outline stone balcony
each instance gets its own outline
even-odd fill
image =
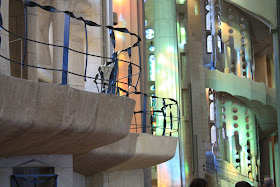
[[[128,135],[135,105],[135,101],[129,98],[114,95],[93,93],[79,90],[66,86],[43,83],[20,79],[0,74],[0,135],[0,157],[31,155],[54,154],[72,154],[74,155],[89,152],[94,149],[100,147],[110,144],[122,139]]]
[[[174,157],[176,149],[177,143],[178,138],[174,137],[160,136],[155,136],[148,134],[130,133],[127,137],[119,141],[109,145],[95,149],[88,153],[74,156],[74,170],[79,173],[89,176],[97,173],[124,170],[128,170],[144,168],[150,167],[159,164],[168,160]]]
[[[266,136],[271,133],[276,131],[277,127],[277,115],[276,110],[277,106],[276,97],[276,89],[267,87],[264,83],[259,83],[247,78],[241,78],[231,73],[227,74],[221,72],[217,70],[209,70],[205,68],[206,80],[205,78],[206,84],[206,88],[211,88],[218,92],[224,92],[228,93],[242,101],[244,103],[254,111],[260,125],[262,131],[261,136]]]

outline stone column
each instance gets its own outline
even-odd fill
[[[5,57],[10,58],[9,45],[9,34],[6,32],[2,30],[1,33],[1,39],[2,41],[0,50],[0,54]],[[2,1],[1,10],[2,17],[3,23],[3,27],[7,29],[9,29],[9,5],[10,1]],[[0,58],[0,73],[5,75],[9,75],[11,74],[10,69],[10,62],[2,58]]]
[[[39,28],[37,23],[38,19],[37,20],[38,12],[38,8],[31,7],[27,7],[27,38],[34,40],[38,40],[38,33],[40,28]],[[40,49],[41,44],[33,43],[35,42],[27,42],[27,51],[26,55],[25,64],[27,64],[37,66],[38,64],[37,53],[37,49],[41,50]],[[38,72],[37,68],[25,67],[23,68],[27,68],[28,75],[27,76],[28,80],[33,80],[38,81]]]
[[[38,31],[38,40],[41,41],[48,43],[53,43],[53,32],[52,17],[53,13],[48,12],[37,7],[38,11],[37,19],[38,21],[38,28],[40,28]],[[46,45],[41,45],[41,44],[37,46],[38,49],[37,54],[38,66],[43,67],[52,68],[53,60],[53,51],[57,49],[54,47]],[[48,70],[38,69],[38,80],[42,82],[46,82],[51,83],[54,81],[52,81],[53,71]]]
[[[82,75],[84,74],[85,55],[77,53],[71,52],[69,54],[68,70],[75,73]],[[72,87],[83,90],[84,88],[84,78],[82,77],[70,74],[68,74],[68,84]],[[75,40],[69,42],[69,47],[78,51],[85,51],[84,48],[84,41],[82,35],[83,37],[84,33],[81,33],[80,37],[71,37]],[[89,82],[93,82],[92,79],[88,79]],[[97,69],[99,67],[93,67]]]
[[[64,14],[62,13],[54,13],[53,16],[53,41],[55,45],[59,45],[63,46],[64,38]],[[62,69],[63,55],[63,48],[56,48],[54,49],[53,58],[53,68],[56,69]],[[69,1],[61,0],[56,0],[53,2],[53,6],[60,10],[68,10],[69,6]],[[53,71],[53,83],[56,84],[61,84],[62,78],[62,73],[57,71]]]
[[[219,60],[220,62],[219,55],[218,38],[218,33],[220,28],[221,22],[221,17],[222,7],[221,0],[211,0],[211,11],[210,11],[212,19],[212,33],[211,33],[213,37],[213,48],[212,59],[211,59],[214,64],[214,68],[218,68],[219,70]]]
[[[178,82],[178,69],[177,46],[176,21],[176,7],[175,1],[165,0],[154,0],[154,27],[155,37],[154,41],[156,62],[156,76],[155,80],[156,94],[159,97],[163,97],[172,98],[178,100],[179,83]],[[171,160],[158,166],[158,184],[161,186],[181,186],[181,176],[180,159],[179,154],[177,151],[175,157]],[[163,126],[163,118],[157,117],[157,125]],[[157,99],[157,109],[160,109],[162,105],[162,101]],[[162,129],[157,129],[157,134],[162,134]],[[174,107],[175,110],[171,112],[175,116],[177,116],[177,112]]]
[[[274,172],[273,157],[274,157],[273,152],[273,146],[270,138],[269,143],[269,165],[270,177],[274,178],[273,175],[274,177]]]
[[[202,45],[203,47],[202,38],[201,13],[205,9],[200,9],[201,5],[199,0],[195,0],[191,1],[185,1],[185,3],[177,7],[179,16],[183,16],[183,23],[180,27],[184,27],[186,31],[186,44],[183,46],[180,45],[180,78],[181,94],[182,102],[181,100],[182,112],[182,126],[181,130],[182,134],[182,138],[184,162],[184,171],[186,186],[196,177],[205,177],[204,166],[206,162],[205,149],[205,142],[209,142],[209,129],[206,99],[205,82],[204,84],[205,76],[202,57]]]
[[[277,5],[277,20],[278,26],[277,33],[274,33],[273,36],[274,53],[275,75],[276,93],[277,101],[277,114],[278,132],[278,140],[280,139],[280,100],[280,59],[279,61],[280,55],[279,57],[280,53],[280,28],[279,30],[280,22],[280,2],[278,1],[276,1]],[[278,142],[278,151],[275,150],[275,154],[278,154],[278,159],[280,156],[280,143]],[[278,181],[277,187],[280,186],[280,179]],[[280,178],[280,173],[279,175],[278,173],[278,178]]]
[[[280,156],[279,151],[280,153],[279,146],[280,148],[279,142],[279,138],[275,138],[274,140],[275,140],[274,148],[275,154],[275,174],[276,178],[275,179],[276,183],[276,187],[280,187],[280,166],[279,168],[280,164],[280,158],[279,154]]]

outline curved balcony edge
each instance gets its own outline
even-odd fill
[[[161,136],[155,136],[148,134],[130,133],[127,137],[121,140],[110,145],[98,148],[86,154],[74,156],[74,169],[75,171],[84,175],[92,175],[97,173],[114,171],[121,170],[127,170],[145,168],[153,166],[164,162],[169,160],[174,157],[176,149],[177,143],[178,138],[173,137]]]
[[[277,108],[276,104],[276,89],[267,87],[264,83],[255,82],[250,79],[246,78],[241,78],[231,73],[227,74],[219,71],[217,70],[209,70],[205,68],[206,80],[206,88],[212,88],[216,91],[222,92],[226,92],[234,96],[239,96],[244,97],[250,100],[260,101],[263,105],[268,105],[274,108],[275,109]]]
[[[0,74],[0,84],[1,88],[0,93],[0,157],[11,156],[50,154],[81,154],[92,150],[115,142],[127,136],[129,132],[130,126],[134,111],[135,101],[129,98],[106,94],[94,93],[75,89],[68,86],[57,85],[20,79]]]
[[[261,138],[271,134],[277,130],[277,115],[276,111],[277,106],[276,97],[276,89],[267,87],[264,83],[255,82],[250,79],[238,77],[232,73],[228,74],[223,73],[217,70],[211,70],[205,69],[206,77],[206,88],[211,88],[218,92],[224,92],[228,93],[237,98],[244,103],[249,107],[255,112],[262,131]]]

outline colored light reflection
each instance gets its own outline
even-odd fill
[[[178,88],[178,74],[177,43],[177,38],[176,27],[177,23],[176,12],[176,4],[171,0],[154,0],[154,20],[155,38],[154,43],[156,50],[155,49],[156,61],[156,77],[155,84],[156,88],[155,92],[157,96],[162,97],[172,98],[177,100],[179,92]],[[184,164],[184,162],[180,162],[179,147],[178,143],[176,150],[175,156],[170,160],[164,163],[157,166],[158,186],[181,186],[181,176],[183,172],[184,168],[180,163]],[[163,126],[164,122],[164,116],[157,116],[156,121],[158,126]],[[163,101],[159,99],[157,102],[157,109],[160,109],[163,105]],[[157,128],[157,135],[163,135],[163,128]],[[177,110],[175,106],[171,111],[173,116],[177,116]],[[177,129],[179,124],[173,123],[173,129]],[[170,129],[170,123],[166,123],[167,129]],[[172,136],[178,136],[177,132],[172,134]],[[168,23],[168,26],[162,21],[163,20]],[[162,10],[169,10],[163,13]],[[168,114],[170,109],[166,109]],[[162,32],[162,28],[164,28],[164,32]],[[158,33],[165,33],[163,34],[156,34]],[[167,130],[165,133],[169,131]]]
[[[124,27],[126,27],[127,24],[126,23],[125,19],[124,19],[122,14],[121,13],[118,19],[119,20],[119,24],[123,26]]]
[[[181,27],[180,30],[180,44],[186,44],[186,32],[184,27]]]
[[[184,4],[186,0],[177,0],[177,4]]]
[[[115,33],[115,37],[118,39],[124,39],[124,36],[122,32],[120,32],[116,31]]]
[[[155,81],[155,55],[150,55],[149,58],[150,72],[150,81]]]
[[[199,11],[200,9],[197,1],[195,1],[195,15],[199,15]]]
[[[166,50],[168,54],[169,53],[174,53],[175,49],[174,51],[174,47],[170,46],[166,48],[168,49]]]

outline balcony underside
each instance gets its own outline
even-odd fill
[[[269,88],[263,83],[255,82],[251,80],[246,78],[242,78],[238,77],[232,73],[228,74],[223,73],[217,70],[206,70],[206,87],[211,88],[218,92],[226,92],[232,95],[237,98],[243,102],[251,109],[255,112],[258,121],[260,125],[262,131],[261,136],[266,136],[274,132],[277,128],[277,114],[276,110],[277,106],[276,97],[276,88]]]
[[[93,93],[79,90],[66,86],[35,82],[7,76],[0,74],[0,148],[0,157],[11,156],[49,154],[78,154],[88,152],[96,148],[113,143],[127,136],[129,131],[135,104],[134,100],[127,98],[113,95]]]
[[[177,144],[177,138],[173,137],[157,136],[153,136],[149,134],[144,134],[130,133],[127,137],[121,140],[110,145],[98,148],[86,154],[74,156],[74,169],[75,171],[84,175],[91,175],[102,172],[106,172],[120,170],[128,170],[133,169],[146,168],[166,161],[174,157]]]

